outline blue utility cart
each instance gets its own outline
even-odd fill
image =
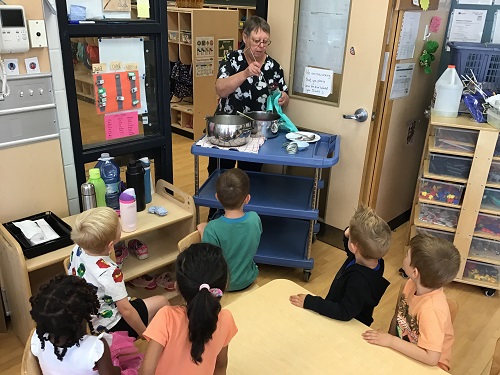
[[[257,212],[261,218],[263,231],[258,251],[254,259],[256,263],[284,266],[304,269],[304,280],[308,282],[314,265],[314,260],[311,256],[311,247],[314,234],[319,231],[318,216],[318,190],[322,187],[321,172],[323,168],[330,168],[339,161],[340,137],[336,135],[318,133],[321,139],[295,154],[287,154],[283,145],[287,140],[284,133],[280,132],[277,137],[265,141],[257,154],[225,149],[200,147],[194,144],[191,149],[195,163],[195,190],[194,201],[196,205],[197,223],[200,223],[199,206],[223,208],[215,197],[216,180],[223,171],[219,167],[200,188],[199,183],[199,156],[203,156],[277,165],[315,168],[314,178],[269,173],[249,172],[251,200],[245,210]]]

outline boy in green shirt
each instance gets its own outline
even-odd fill
[[[224,215],[207,223],[202,223],[197,227],[203,242],[219,246],[222,250],[228,266],[229,276],[229,284],[228,291],[236,291],[244,289],[251,285],[257,277],[258,269],[253,259],[257,251],[262,231],[261,220],[256,212],[244,212],[243,208],[250,200],[248,175],[240,169],[234,168],[225,172],[217,179],[216,188],[216,197],[225,209]]]

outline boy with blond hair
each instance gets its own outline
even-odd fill
[[[155,296],[143,300],[139,299],[129,300],[122,271],[110,257],[114,244],[120,240],[121,232],[121,227],[118,216],[113,209],[106,207],[98,207],[79,214],[72,229],[71,238],[76,244],[70,256],[70,262],[67,273],[81,277],[97,288],[97,295],[100,305],[98,313],[92,320],[92,325],[97,332],[122,331],[127,331],[129,335],[136,338],[144,332],[148,323],[160,308],[169,303],[164,296]]]
[[[363,338],[369,343],[389,347],[414,359],[432,366],[436,365],[445,371],[449,371],[450,365],[451,350],[454,339],[454,333],[449,308],[443,286],[451,282],[457,275],[460,265],[460,254],[452,243],[443,239],[418,233],[410,242],[409,249],[403,263],[403,268],[409,279],[406,283],[398,299],[396,310],[389,329],[389,334],[375,331],[368,331],[363,334]]]
[[[244,207],[250,200],[250,184],[248,175],[242,169],[234,168],[226,171],[219,176],[216,183],[216,197],[225,209],[224,215],[207,223],[198,224],[198,228],[203,242],[209,243],[218,246],[222,249],[224,257],[228,265],[229,281],[228,291],[236,291],[245,289],[253,283],[258,275],[258,269],[253,259],[259,246],[262,230],[262,225],[259,215],[252,211],[244,212]]]
[[[337,320],[348,321],[354,318],[369,326],[373,321],[373,310],[377,306],[389,283],[383,276],[384,264],[382,257],[386,255],[389,249],[391,235],[391,231],[387,223],[382,219],[371,209],[360,205],[351,219],[348,227],[344,233],[344,245],[347,257],[334,279],[327,296],[323,298],[316,296],[301,294],[290,296],[290,301],[293,305],[315,311],[320,314]]]

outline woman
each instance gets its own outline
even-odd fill
[[[244,49],[230,52],[220,64],[215,88],[217,94],[220,98],[216,114],[235,114],[239,111],[244,113],[252,111],[266,111],[266,104],[270,89],[278,88],[281,93],[278,103],[285,108],[289,102],[288,89],[285,82],[283,70],[279,64],[266,53],[267,47],[271,44],[270,35],[270,26],[264,19],[258,16],[253,16],[247,19],[243,27],[243,33]],[[243,162],[239,161],[238,168],[250,171],[260,171],[262,164],[258,163]],[[233,160],[221,159],[221,169],[228,169],[233,168],[236,162]],[[207,168],[209,175],[213,173],[217,167],[217,159],[211,157]]]

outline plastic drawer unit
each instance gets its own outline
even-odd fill
[[[469,257],[474,257],[483,258],[492,261],[500,262],[500,242],[477,237],[473,237],[469,253]]]
[[[484,210],[494,211],[498,212],[499,215],[500,213],[500,189],[488,188],[489,187],[485,188],[480,208]]]
[[[294,154],[287,154],[283,145],[287,140],[284,133],[280,132],[277,137],[266,140],[257,153],[248,153],[227,149],[202,147],[193,144],[191,152],[195,157],[195,191],[194,200],[197,207],[197,222],[199,222],[199,206],[223,208],[215,198],[216,180],[224,171],[217,169],[200,188],[199,181],[199,156],[204,156],[242,161],[289,166],[314,168],[314,177],[303,177],[271,173],[249,172],[251,200],[245,209],[257,212],[262,219],[263,233],[255,259],[257,263],[300,268],[304,268],[304,279],[308,282],[314,265],[314,260],[311,256],[311,247],[314,234],[319,231],[318,216],[318,191],[322,186],[321,169],[333,167],[339,160],[340,136],[320,133],[320,139],[314,143],[310,143],[309,147]]]
[[[474,152],[476,147],[479,131],[461,129],[438,126],[436,126],[435,130],[434,147],[443,150],[447,151],[470,152]]]
[[[455,234],[453,233],[425,228],[420,227],[416,227],[416,230],[418,234],[425,234],[433,236],[439,238],[441,238],[453,243]]]
[[[451,228],[455,228],[457,227],[459,215],[460,211],[457,209],[422,203],[420,206],[419,220],[422,222],[438,226],[441,226]]]
[[[466,157],[454,156],[431,153],[430,152],[429,172],[433,174],[452,177],[456,178],[467,179],[469,175],[472,163],[472,159]]]
[[[432,180],[424,178],[420,178],[420,192],[419,199],[445,203],[455,205],[459,205],[462,195],[464,189],[464,185],[457,184],[436,180]]]
[[[479,236],[484,235],[496,237],[500,238],[500,216],[486,214],[484,213],[478,213],[475,229],[475,233],[479,235]]]
[[[467,279],[481,283],[489,284],[493,287],[500,287],[499,270],[499,266],[491,264],[469,260],[468,259],[465,265],[463,277]]]
[[[500,162],[498,161],[492,161],[491,165],[487,179],[487,182],[490,183],[499,184],[500,182]]]

